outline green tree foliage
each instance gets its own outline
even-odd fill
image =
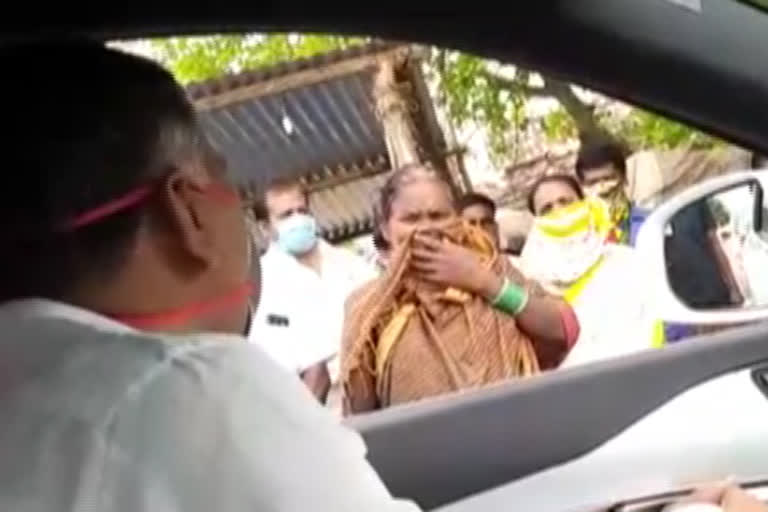
[[[157,57],[172,70],[177,79],[184,83],[195,82],[218,77],[228,73],[235,73],[241,70],[265,67],[282,62],[309,57],[363,43],[365,39],[320,35],[276,34],[272,35],[246,34],[244,35],[221,35],[198,37],[181,37],[153,40],[152,47]]]
[[[520,94],[519,87],[526,80],[525,76],[517,74],[502,86],[487,70],[491,62],[463,53],[434,48],[431,55],[431,64],[427,71],[438,84],[438,100],[446,109],[451,120],[458,125],[468,121],[479,122],[487,128],[492,151],[496,153],[507,153],[511,133],[514,138],[524,121],[524,95]]]
[[[641,109],[632,109],[628,116],[620,121],[618,132],[632,147],[639,149],[647,148],[670,149],[678,146],[685,145],[702,148],[711,147],[720,143],[718,139],[687,126]]]
[[[547,114],[542,121],[545,134],[551,140],[564,140],[578,138],[578,128],[568,113],[562,107],[558,107]]]
[[[520,69],[503,69],[499,63],[461,53],[435,48],[432,60],[432,69],[439,81],[442,101],[454,121],[460,122],[471,119],[482,121],[489,131],[494,152],[508,153],[509,133],[525,125],[526,121],[521,109],[529,99],[549,97],[558,100],[559,106],[547,114],[541,122],[545,133],[552,141],[578,138],[583,141],[598,138],[612,137],[620,139],[632,149],[657,148],[667,149],[681,145],[707,147],[718,143],[715,139],[684,125],[640,109],[631,109],[627,115],[619,119],[606,118],[578,96],[571,85],[552,78]]]

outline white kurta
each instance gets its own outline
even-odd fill
[[[299,372],[319,362],[327,361],[332,384],[328,400],[329,405],[340,413],[339,364],[338,354],[340,350],[344,316],[344,303],[351,292],[377,276],[376,270],[363,259],[349,250],[335,247],[321,240],[319,244],[322,266],[319,274],[274,245],[270,247],[262,258],[262,283],[261,300],[254,318],[249,339],[258,344],[277,361],[287,368]],[[271,325],[268,320],[272,314],[288,320],[288,325]]]
[[[573,302],[572,306],[580,324],[580,335],[575,345],[560,367],[567,367],[579,364],[612,358],[652,348],[653,337],[656,320],[653,314],[651,299],[648,293],[647,280],[643,274],[643,270],[635,259],[633,248],[612,244],[606,247],[601,266],[592,279]]]
[[[382,511],[395,512],[416,511],[414,506],[393,499],[365,460],[365,446],[359,436],[341,426],[296,379],[240,337],[219,335],[161,336],[139,332],[92,313],[61,304],[44,301],[23,301],[0,306],[0,411],[0,510],[26,512],[209,512]]]
[[[302,370],[321,361],[331,361],[331,376],[334,381],[338,375],[336,357],[340,348],[344,316],[344,304],[350,293],[363,284],[376,276],[376,271],[361,258],[351,252],[320,241],[322,269],[319,274],[272,244],[262,259],[262,281],[261,298],[254,319],[249,339],[263,347],[267,352],[288,368]],[[287,320],[287,325],[270,323],[270,317]],[[293,354],[294,362],[289,362],[289,354]]]

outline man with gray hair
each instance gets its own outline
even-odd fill
[[[228,178],[225,161],[208,145],[189,101],[169,73],[155,63],[93,44],[61,42],[0,48],[0,62],[19,78],[0,81],[0,93],[14,101],[4,114],[9,127],[5,140],[6,185],[12,192],[0,204],[4,232],[0,240],[0,360],[4,367],[0,389],[0,510],[47,512],[100,512],[323,511],[413,511],[416,507],[393,499],[365,459],[365,446],[358,435],[344,428],[314,400],[301,383],[245,341],[251,297],[258,298],[258,260],[253,258],[240,195]]]

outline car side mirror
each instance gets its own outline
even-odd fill
[[[646,219],[639,233],[636,246],[641,263],[650,273],[648,281],[656,310],[654,314],[663,321],[697,325],[734,324],[768,319],[768,233],[765,224],[764,182],[768,184],[768,171],[742,171],[715,178],[696,185],[663,203]]]

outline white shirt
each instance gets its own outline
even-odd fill
[[[414,506],[393,500],[365,459],[365,446],[359,436],[339,425],[297,380],[237,336],[201,335],[195,337],[161,336],[136,331],[95,314],[58,303],[33,300],[0,305],[0,411],[0,510],[27,512],[212,512],[378,511],[401,512],[416,510]]]
[[[607,244],[601,265],[590,281],[576,298],[572,306],[581,326],[578,340],[560,367],[565,368],[580,364],[613,358],[653,348],[654,328],[658,320],[654,316],[650,297],[647,291],[647,278],[638,262],[633,248],[614,244]]]
[[[286,367],[301,371],[319,362],[330,361],[329,368],[332,380],[336,381],[338,377],[338,365],[337,354],[340,349],[344,315],[344,304],[350,293],[377,276],[375,269],[351,251],[335,247],[321,240],[319,244],[321,267],[320,274],[302,264],[273,244],[261,258],[262,272],[262,287],[260,300],[249,337],[251,341],[258,344]],[[288,319],[288,325],[275,325],[269,318]],[[294,361],[290,362],[287,352],[293,353]]]

